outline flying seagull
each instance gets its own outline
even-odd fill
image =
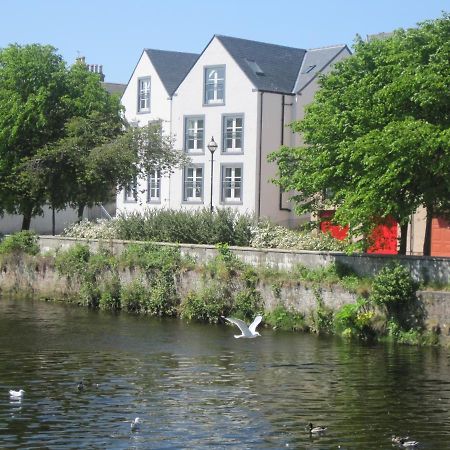
[[[11,390],[9,390],[9,394],[11,398],[16,398],[18,399],[23,397],[23,395],[25,392],[24,390],[20,389],[19,391]]]
[[[226,320],[238,326],[242,333],[241,335],[234,335],[235,339],[242,338],[256,338],[257,336],[261,336],[260,333],[256,332],[256,328],[260,323],[262,319],[262,315],[258,315],[254,320],[249,326],[243,321],[239,319],[222,317]]]

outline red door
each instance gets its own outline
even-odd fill
[[[367,251],[367,253],[384,254],[397,254],[398,252],[397,248],[398,240],[397,238],[398,234],[398,224],[392,217],[388,216],[383,223],[378,225],[374,230],[371,237],[374,243]]]
[[[328,233],[334,238],[340,240],[344,240],[347,236],[348,231],[349,227],[348,226],[342,227],[338,225],[332,223],[332,219],[335,211],[330,210],[328,211],[323,211],[318,214],[321,220],[320,225],[320,230],[324,233]]]
[[[431,247],[431,256],[450,256],[450,221],[446,220],[442,218],[433,218],[432,222]]]

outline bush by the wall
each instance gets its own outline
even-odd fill
[[[36,255],[40,252],[37,235],[33,232],[29,231],[21,231],[5,237],[0,241],[0,254],[23,253],[32,255]]]

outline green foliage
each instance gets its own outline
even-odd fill
[[[123,287],[121,291],[121,301],[122,309],[128,312],[139,313],[147,302],[150,294],[148,289],[143,282],[135,278],[132,282]]]
[[[416,298],[416,292],[418,285],[411,277],[408,270],[404,267],[398,264],[392,264],[382,268],[375,278],[372,285],[372,291],[369,297],[373,303],[380,306],[385,306],[390,312],[399,306],[414,302]]]
[[[209,285],[204,287],[196,292],[190,292],[182,302],[180,306],[180,313],[181,317],[190,320],[203,321],[213,323],[217,323],[220,317],[228,315],[230,311],[230,301],[226,291],[222,285],[218,283],[210,283]]]
[[[334,317],[335,325],[338,331],[341,331],[342,335],[346,337],[358,337],[364,339],[373,337],[375,333],[372,324],[372,320],[375,314],[374,311],[371,311],[367,299],[358,299],[356,303],[344,305],[336,313]]]
[[[24,253],[32,255],[38,254],[40,250],[39,248],[37,235],[33,232],[27,231],[23,231],[5,237],[4,239],[0,241],[0,254],[19,253]]]
[[[58,210],[69,204],[90,204],[110,196],[110,187],[115,187],[115,180],[100,165],[95,165],[90,153],[93,149],[110,141],[122,132],[123,124],[119,99],[108,94],[103,87],[97,74],[89,72],[84,64],[75,64],[69,69],[53,47],[35,44],[22,46],[14,44],[0,50],[0,172],[0,211],[24,214],[23,228],[28,229],[32,216],[42,213],[42,206],[48,202]]]
[[[85,272],[91,253],[88,246],[78,243],[64,251],[60,251],[56,254],[55,263],[55,267],[60,274],[71,278],[82,274]]]
[[[335,69],[320,80],[320,88],[303,121],[292,124],[293,131],[302,132],[306,145],[295,149],[283,147],[269,158],[278,163],[279,175],[276,181],[285,191],[296,191],[294,198],[299,212],[316,212],[324,209],[337,208],[334,218],[339,225],[350,225],[349,234],[360,240],[361,248],[367,246],[370,235],[375,226],[390,215],[403,227],[420,205],[424,206],[430,218],[437,211],[448,211],[450,207],[450,91],[449,87],[450,69],[448,62],[450,58],[450,16],[445,12],[441,17],[406,30],[397,30],[389,39],[357,40],[353,55],[335,65]],[[319,195],[325,191],[330,195]]]
[[[275,329],[297,331],[304,331],[308,330],[308,325],[307,327],[305,316],[297,311],[290,310],[283,306],[280,305],[270,311],[265,313],[264,317],[264,321]]]
[[[212,213],[206,208],[199,211],[181,210],[164,210],[148,209],[141,213],[136,212],[125,216],[119,216],[116,223],[117,231],[117,238],[124,239],[140,240],[162,242],[205,244],[215,245],[221,243],[225,243],[229,245],[249,245],[249,231],[253,220],[250,216],[240,215],[228,208],[217,209]]]
[[[99,308],[105,310],[119,311],[121,308],[121,283],[119,278],[116,274],[111,277],[103,281],[101,291],[99,302]]]
[[[310,327],[311,331],[319,334],[324,333],[328,333],[332,331],[333,321],[333,311],[325,305],[322,296],[322,294],[320,289],[317,285],[313,287],[313,291],[316,299],[316,310],[311,313],[310,322]]]

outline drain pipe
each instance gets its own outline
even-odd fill
[[[261,193],[262,179],[261,181],[262,175],[262,147],[263,125],[263,99],[264,91],[260,91],[260,105],[259,138],[259,150],[258,173],[258,193],[257,216],[258,221],[261,215]]]
[[[294,104],[292,103],[285,103],[285,94],[282,95],[281,108],[281,131],[280,146],[284,146],[284,132],[285,110],[285,106],[291,106]],[[282,197],[283,191],[280,185],[279,190],[279,210],[282,211],[286,211],[291,212],[291,208],[286,208],[282,206]]]

